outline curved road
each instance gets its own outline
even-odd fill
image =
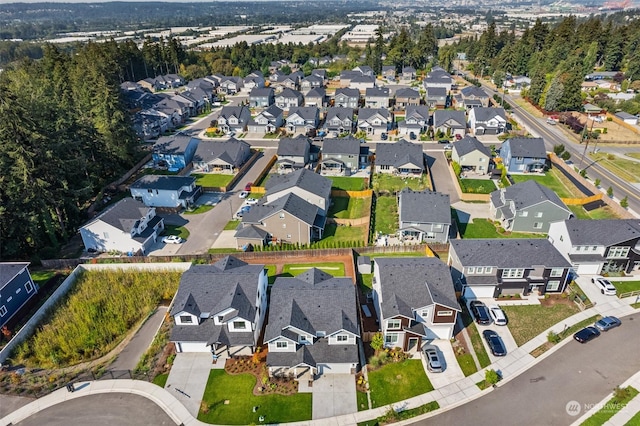
[[[439,415],[414,423],[421,425],[461,425],[482,424],[495,426],[506,425],[570,425],[592,404],[597,404],[602,400],[616,387],[640,370],[640,340],[637,335],[640,330],[640,313],[622,318],[622,327],[603,334],[595,340],[583,345],[573,340],[523,374],[499,387],[485,396]],[[571,401],[577,401],[581,408],[580,413],[574,417],[567,414],[566,406]]]

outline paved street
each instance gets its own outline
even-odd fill
[[[437,416],[413,423],[423,425],[436,425],[441,424],[454,425],[489,424],[494,426],[507,425],[570,425],[576,418],[567,414],[566,407],[570,401],[577,401],[581,406],[598,403],[616,387],[640,370],[640,356],[629,356],[640,352],[640,341],[637,337],[640,329],[640,313],[622,318],[623,325],[584,345],[572,341],[526,372],[501,386],[494,391],[480,398]]]

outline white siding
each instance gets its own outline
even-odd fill
[[[136,252],[142,248],[142,244],[132,239],[131,235],[104,222],[98,220],[79,229],[86,250],[92,248],[100,252],[117,251],[124,253],[131,251]]]
[[[183,203],[179,198],[180,191],[168,190],[151,190],[136,188],[130,188],[132,197],[139,197],[146,206],[155,207],[177,207],[183,205]]]
[[[251,322],[239,317],[235,317],[227,322],[227,327],[229,332],[248,332],[253,331],[252,324]]]
[[[174,321],[176,325],[192,325],[197,326],[199,323],[199,318],[196,316],[186,312],[181,312],[175,315],[174,316]],[[180,317],[187,317],[187,316],[191,318],[191,322],[183,322]]]
[[[463,298],[467,299],[486,298],[493,298],[495,290],[495,286],[468,286],[464,288]]]
[[[328,337],[328,344],[331,345],[355,345],[357,341],[356,337],[350,333],[344,332],[342,332]],[[339,336],[346,336],[348,340],[344,341],[338,341],[337,337]]]
[[[426,330],[427,340],[434,339],[445,339],[449,340],[453,337],[453,333],[454,325],[450,324],[443,325],[437,324],[439,325],[430,325]]]

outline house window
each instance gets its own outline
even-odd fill
[[[17,288],[16,293],[17,294],[19,294],[20,293],[22,289],[21,288]]]
[[[280,348],[283,349],[288,347],[288,342],[284,341],[280,341],[276,342],[276,348]]]
[[[592,246],[591,249],[591,251],[595,251],[594,252],[597,250],[597,246]]]
[[[7,310],[5,305],[1,305],[3,306],[0,306],[0,317],[4,317],[7,313]]]
[[[475,267],[468,267],[467,269],[467,273],[470,274],[474,274],[475,272]]]
[[[302,343],[306,343],[307,341],[307,339],[305,335],[300,335],[299,338],[299,342]]]
[[[397,319],[392,319],[387,321],[387,329],[400,329],[401,327],[401,321]]]
[[[336,339],[339,342],[347,342],[348,340],[348,336],[346,335],[338,335]]]
[[[611,247],[608,252],[607,258],[627,258],[630,248],[631,247]]]
[[[516,162],[521,163],[523,162],[523,157],[516,157]]]
[[[526,211],[520,211],[519,213],[518,211],[518,216],[521,217],[526,217],[528,216],[528,212]]]
[[[444,311],[438,311],[437,314],[438,317],[448,317],[453,316],[453,311],[451,310],[448,310]]]
[[[7,302],[11,302],[13,298],[14,297],[10,296],[7,298]]]
[[[493,269],[492,267],[485,267],[484,271],[486,275],[487,274],[491,274]]]
[[[285,214],[284,213],[280,213],[279,216],[280,219],[284,219],[285,218]]]
[[[192,324],[193,322],[193,317],[190,315],[182,315],[184,316],[180,316],[180,323],[183,324]]]
[[[423,318],[427,318],[428,316],[429,311],[426,309],[424,310],[422,310],[420,314]]]
[[[543,212],[536,212],[535,215],[536,218],[541,218],[543,216]]]
[[[242,321],[234,321],[233,324],[233,328],[237,330],[242,330],[246,329],[246,322]]]
[[[502,274],[502,278],[522,278],[524,274],[524,269],[518,268],[508,268],[503,270]]]
[[[541,222],[534,222],[533,227],[535,229],[542,229],[543,223]]]
[[[27,293],[31,293],[32,292],[34,288],[32,283],[31,282],[27,282],[25,285],[25,291],[26,289]]]
[[[549,291],[556,291],[559,289],[560,285],[560,281],[559,280],[555,280],[553,281],[549,281],[546,287],[546,290]]]
[[[108,232],[103,232],[103,236],[105,239],[109,239],[109,235]]]
[[[148,189],[147,192],[151,194],[153,193],[153,190],[152,189]]]
[[[385,336],[385,344],[390,345],[394,345],[398,342],[399,338],[398,334],[396,333],[387,333]]]
[[[550,273],[550,277],[561,277],[563,273],[564,269],[565,268],[552,268]]]

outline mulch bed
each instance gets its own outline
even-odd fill
[[[252,357],[246,356],[229,358],[225,364],[225,372],[231,375],[246,374],[253,374],[256,378],[256,384],[253,390],[253,394],[257,396],[273,394],[290,395],[297,393],[298,389],[298,382],[292,379],[269,377],[266,365],[266,352],[258,352]]]

